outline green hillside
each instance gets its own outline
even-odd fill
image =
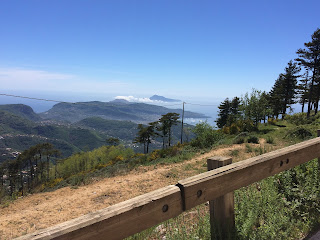
[[[95,101],[93,102],[83,102],[74,104],[70,103],[59,103],[53,106],[53,108],[46,112],[39,115],[44,119],[52,119],[62,121],[66,121],[74,123],[90,117],[100,117],[104,119],[114,120],[131,121],[139,123],[146,123],[156,121],[164,114],[171,112],[182,113],[182,109],[171,109],[159,106],[141,103],[127,103],[127,104],[115,102],[101,102]],[[185,111],[185,118],[208,118],[205,115],[188,111]]]
[[[100,117],[90,117],[92,118],[87,118],[80,121],[76,123],[77,126],[86,127],[108,134],[110,136],[119,138],[123,140],[132,140],[136,134],[137,132],[137,124],[129,121],[128,121],[107,120]]]
[[[32,127],[34,127],[35,123],[27,119],[20,116],[18,116],[10,112],[2,110],[0,110],[0,135],[11,133],[24,133],[31,134],[32,132]]]
[[[40,116],[35,113],[31,107],[23,104],[7,104],[5,105],[0,105],[0,110],[3,110],[11,113],[29,120],[34,121],[39,121],[41,120]]]
[[[49,124],[44,124],[31,121],[21,116],[22,114],[19,116],[7,111],[1,110],[0,113],[0,162],[5,160],[14,158],[17,155],[13,152],[20,152],[31,147],[32,146],[40,143],[49,142],[55,145],[56,148],[59,149],[63,156],[65,157],[69,156],[75,152],[91,150],[105,144],[105,139],[109,136],[105,133],[101,133],[88,129],[83,129],[75,126],[71,126],[58,125],[53,123]]]
[[[132,146],[132,142],[137,135],[137,123],[130,121],[110,120],[102,118],[101,114],[105,113],[104,117],[108,114],[110,115],[110,109],[118,116],[132,117],[138,119],[135,114],[141,114],[140,120],[152,119],[155,121],[159,119],[159,114],[169,110],[165,108],[146,104],[116,103],[116,107],[110,103],[90,102],[83,105],[57,104],[50,112],[60,109],[58,112],[70,120],[74,120],[74,114],[78,118],[82,117],[86,118],[71,124],[54,120],[44,121],[38,121],[39,118],[30,107],[22,104],[12,105],[0,105],[0,109],[9,109],[7,110],[0,110],[0,161],[16,157],[16,152],[20,152],[37,144],[47,142],[54,144],[57,149],[59,149],[64,157],[70,156],[72,153],[91,150],[97,148],[106,144],[106,139],[111,137],[120,139],[122,143],[128,146]],[[181,126],[174,126],[172,130],[172,143],[174,144],[180,141]],[[156,136],[150,149],[151,150],[162,147],[162,138]],[[185,133],[184,142],[192,138],[193,134],[189,130],[189,134]],[[142,146],[135,144],[135,151],[139,152],[143,151]],[[191,129],[191,125],[185,125],[185,129]],[[154,112],[159,109],[157,116]],[[87,117],[94,114],[98,116]],[[56,120],[64,120],[59,118]]]

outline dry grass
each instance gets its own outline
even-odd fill
[[[206,171],[206,159],[213,156],[233,156],[234,161],[239,161],[256,155],[256,152],[247,152],[245,144],[237,144],[230,146],[221,146],[204,154],[200,154],[188,161],[176,164],[166,165],[141,166],[125,175],[108,178],[94,182],[88,185],[82,186],[75,188],[66,187],[52,192],[40,193],[24,197],[17,200],[8,206],[0,209],[0,240],[11,239],[18,236],[33,232],[39,229],[46,228],[97,210],[102,209],[117,203],[151,191],[171,184],[176,184],[178,180]],[[266,148],[270,151],[282,146],[273,146],[262,141],[260,144],[249,144],[254,148]],[[235,156],[231,155],[235,150],[239,153]]]

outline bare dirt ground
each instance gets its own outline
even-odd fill
[[[206,159],[213,156],[229,156],[233,155],[234,161],[251,157],[254,153],[246,151],[246,146],[243,144],[230,146],[222,146],[206,153],[197,155],[193,159],[181,163],[166,165],[143,166],[139,167],[125,175],[108,178],[103,179],[84,186],[76,187],[67,187],[51,192],[40,193],[31,195],[18,199],[5,208],[0,208],[0,240],[10,239],[48,227],[112,205],[117,203],[151,191],[171,184],[176,184],[178,180],[206,171]],[[260,145],[251,145],[255,148],[259,147],[262,148],[266,145],[262,140]]]

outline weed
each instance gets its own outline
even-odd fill
[[[249,153],[253,152],[253,148],[248,144],[245,145],[246,148],[246,152]]]
[[[265,139],[268,144],[274,144],[274,138],[271,136],[267,136]]]
[[[266,150],[260,147],[256,148],[254,148],[254,151],[257,156],[260,155],[264,154],[266,151]]]
[[[231,150],[231,151],[230,155],[235,157],[239,155],[239,150],[235,149],[236,150]]]
[[[189,163],[184,166],[184,170],[187,171],[192,170],[192,165]]]

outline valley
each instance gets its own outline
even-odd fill
[[[181,112],[179,109],[170,109],[163,107],[148,104],[138,103],[130,103],[124,100],[116,100],[108,103],[96,102],[89,102],[72,104],[64,103],[56,104],[53,108],[46,112],[38,114],[34,112],[32,108],[26,105],[20,104],[16,104],[0,105],[0,162],[10,159],[14,159],[16,155],[20,152],[44,141],[52,143],[61,153],[63,157],[67,157],[76,152],[87,151],[105,145],[108,138],[118,138],[123,145],[134,147],[137,152],[142,151],[140,144],[134,145],[132,142],[138,131],[137,127],[139,123],[147,124],[148,122],[157,121],[162,115],[172,111]],[[173,126],[173,144],[180,140],[180,131],[178,126]],[[192,112],[185,112],[185,117],[207,118],[205,115]],[[161,148],[161,139],[157,137],[151,149]],[[192,125],[185,124],[187,128],[192,128]]]

